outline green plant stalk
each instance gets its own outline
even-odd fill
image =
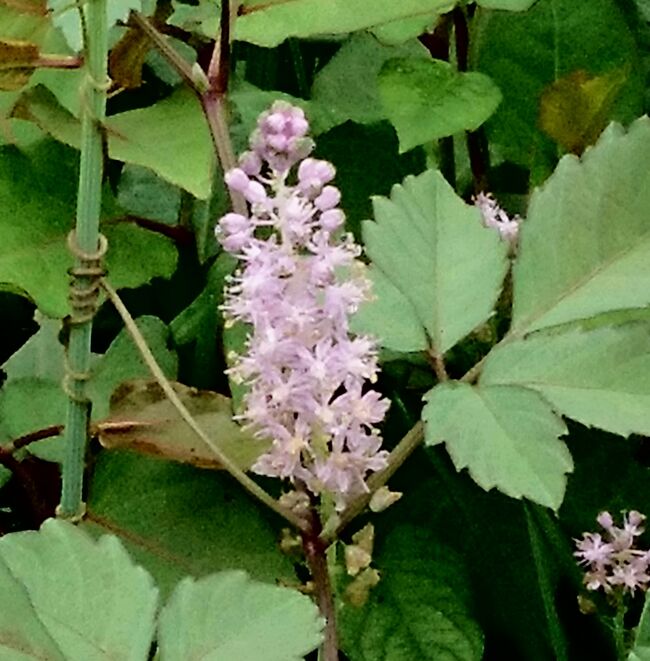
[[[97,252],[103,169],[103,144],[102,125],[105,115],[106,102],[107,58],[108,53],[106,0],[90,0],[85,5],[85,51],[86,75],[82,84],[82,136],[76,224],[76,244],[81,251],[90,254]],[[82,491],[83,487],[84,460],[90,411],[85,392],[85,379],[77,377],[87,374],[90,368],[92,319],[72,325],[68,348],[68,362],[70,378],[68,384],[70,393],[66,421],[66,448],[63,469],[62,495],[59,510],[60,517],[75,519],[83,513]],[[76,257],[76,265],[81,266],[80,260]]]

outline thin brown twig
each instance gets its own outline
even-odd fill
[[[449,377],[446,368],[443,355],[435,350],[431,349],[427,353],[431,365],[439,382],[444,382],[449,380]]]
[[[132,12],[131,16],[134,22],[149,38],[153,44],[175,69],[196,94],[199,99],[208,124],[217,158],[224,173],[237,165],[228,127],[225,98],[227,90],[229,61],[231,23],[234,14],[229,1],[222,2],[220,38],[216,41],[207,76],[198,66],[193,67],[168,44],[164,37],[145,16],[138,12]],[[229,191],[233,211],[245,215],[249,214],[244,197],[235,191]]]
[[[187,84],[200,96],[208,87],[207,78],[203,75],[204,81],[201,77],[199,68],[195,69],[167,42],[165,38],[145,16],[137,11],[132,11],[130,17],[133,22],[150,40],[153,44],[167,60]]]
[[[11,454],[15,453],[16,451],[29,445],[32,443],[56,436],[62,433],[64,429],[64,425],[60,424],[61,425],[52,425],[24,435],[13,440],[7,445],[0,447],[0,453]]]
[[[239,1],[222,0],[220,16],[220,30],[219,37],[215,43],[207,74],[208,87],[200,96],[201,104],[209,126],[216,154],[223,172],[227,172],[237,164],[228,128],[226,101],[230,64],[230,37],[233,18],[239,5]],[[242,215],[248,215],[248,211],[246,201],[240,193],[230,190],[231,204],[233,211]]]
[[[70,69],[77,69],[83,66],[83,58],[79,56],[68,56],[58,55],[40,54],[38,58],[33,63],[34,67],[43,68]]]

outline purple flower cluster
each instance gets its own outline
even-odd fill
[[[650,551],[634,549],[635,538],[644,533],[643,523],[647,517],[636,511],[630,511],[623,519],[623,528],[615,527],[611,514],[605,511],[598,514],[597,521],[605,531],[604,537],[598,533],[583,533],[583,538],[575,541],[578,550],[574,554],[580,559],[580,563],[588,567],[585,578],[586,587],[591,590],[602,588],[608,593],[617,588],[634,595],[636,589],[646,590],[650,581],[648,570],[650,566]]]
[[[492,195],[493,194],[481,192],[473,198],[474,204],[481,212],[483,223],[486,227],[492,228],[498,231],[502,239],[514,243],[516,242],[521,221],[519,216],[510,217],[498,204]]]
[[[302,482],[313,494],[330,493],[338,509],[342,509],[351,497],[367,490],[366,474],[386,467],[387,452],[380,449],[381,439],[374,425],[382,420],[390,403],[376,392],[365,388],[366,381],[375,382],[378,369],[376,345],[370,337],[350,335],[349,318],[370,295],[370,284],[364,274],[365,266],[357,259],[361,251],[350,235],[340,232],[344,222],[339,190],[331,184],[336,171],[330,163],[307,157],[314,144],[306,137],[308,124],[301,109],[279,101],[258,118],[257,128],[250,140],[250,150],[241,155],[238,167],[226,173],[226,185],[245,196],[251,210],[248,216],[228,212],[219,222],[215,234],[225,249],[240,259],[240,268],[228,282],[223,310],[228,324],[239,321],[252,325],[244,355],[236,356],[229,375],[249,386],[240,418],[261,437],[272,440],[271,448],[252,467],[256,473]]]

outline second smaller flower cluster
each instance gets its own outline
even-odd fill
[[[618,588],[631,594],[637,589],[646,590],[650,581],[648,570],[650,566],[650,551],[635,549],[635,541],[644,531],[643,523],[647,517],[634,510],[623,516],[623,528],[615,526],[611,514],[605,511],[598,514],[597,521],[604,530],[604,535],[597,533],[583,533],[583,538],[576,541],[577,550],[574,554],[579,558],[579,562],[588,568],[584,579],[587,589],[592,590],[602,589],[608,593]]]

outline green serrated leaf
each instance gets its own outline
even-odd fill
[[[336,54],[317,75],[312,88],[312,101],[326,108],[340,123],[350,120],[360,123],[373,123],[386,118],[379,94],[378,81],[379,73],[384,63],[389,59],[404,56],[420,57],[427,60],[431,57],[428,52],[422,45],[415,41],[398,47],[384,46],[369,33],[358,33],[350,37]]]
[[[549,335],[536,334],[527,339],[497,347],[488,356],[480,380],[481,385],[517,385],[533,389],[542,394],[557,411],[586,425],[594,426],[625,436],[634,433],[650,435],[650,325],[646,323],[631,323],[616,327],[605,327],[592,330],[573,329]]]
[[[373,300],[363,304],[359,310],[350,321],[350,330],[355,333],[374,335],[379,341],[382,347],[396,351],[407,352],[423,351],[427,349],[427,337],[424,329],[411,302],[376,266],[372,265],[368,272],[368,277],[372,282]]]
[[[392,531],[372,559],[381,574],[379,584],[370,591],[369,600],[362,608],[345,603],[340,612],[343,648],[350,661],[438,661],[443,658],[458,661],[477,661],[482,658],[482,634],[471,617],[467,605],[468,586],[463,572],[460,558],[456,558],[451,550],[440,545],[427,530],[401,524]]]
[[[567,432],[566,427],[539,394],[524,388],[505,386],[474,387],[464,384],[451,382],[435,386],[425,397],[426,403],[422,416],[425,421],[425,444],[431,446],[444,442],[457,470],[468,468],[471,478],[486,491],[495,488],[513,498],[526,498],[557,511],[562,502],[566,486],[566,473],[572,472],[573,464],[568,449],[559,437]]]
[[[245,569],[254,579],[272,583],[278,581],[291,582],[296,579],[292,563],[277,550],[275,523],[228,476],[158,459],[153,459],[126,452],[111,451],[100,454],[89,488],[87,527],[96,532],[110,531],[120,536],[135,559],[150,571],[163,592],[169,593],[179,580],[188,575],[200,577],[225,569]]]
[[[379,75],[379,93],[386,115],[395,127],[399,138],[401,152],[465,130],[475,130],[490,117],[501,101],[501,93],[489,77],[477,72],[459,73],[449,63],[438,60],[427,60],[416,58],[398,58],[385,63]]]
[[[455,193],[440,173],[428,171],[417,177],[407,177],[402,185],[394,186],[390,199],[374,198],[375,222],[366,221],[363,227],[366,251],[372,261],[411,304],[427,334],[435,352],[444,353],[490,316],[507,269],[506,248],[497,235],[482,226],[478,210],[465,204]],[[381,338],[383,332],[380,326],[373,331]]]
[[[209,575],[197,581],[187,578],[180,582],[160,616],[159,636],[160,652],[167,661],[183,661],[197,657],[208,660],[229,659],[240,661],[298,661],[317,647],[322,639],[323,624],[316,606],[308,597],[290,589],[253,582],[244,572],[233,571]]]
[[[486,126],[491,146],[497,148],[502,158],[513,161],[527,168],[539,169],[541,174],[533,173],[537,178],[548,176],[557,158],[557,146],[539,130],[539,101],[545,88],[561,78],[580,70],[596,77],[618,68],[629,74],[618,98],[606,118],[627,122],[643,113],[645,83],[637,45],[617,0],[592,0],[585,2],[570,0],[537,0],[526,12],[505,12],[479,11],[475,17],[472,33],[472,61],[475,68],[489,75],[503,92],[504,100]]]
[[[365,0],[329,0],[325,3],[318,0],[298,0],[288,3],[253,0],[245,3],[242,14],[238,19],[235,28],[235,38],[262,46],[273,47],[292,36],[305,38],[313,35],[334,34],[343,34],[381,25],[400,19],[431,14],[449,6],[451,0],[401,0],[397,3],[392,0],[379,0],[369,3]]]
[[[107,536],[96,542],[74,525],[62,521],[47,520],[38,532],[24,532],[7,535],[0,540],[0,577],[8,571],[25,589],[34,611],[56,646],[47,656],[6,656],[13,660],[35,658],[72,661],[108,661],[113,658],[128,661],[145,661],[148,657],[154,630],[158,593],[149,574],[140,567],[135,566],[115,536]],[[14,606],[3,591],[3,611],[13,611]],[[17,607],[24,606],[24,600],[12,590]],[[38,637],[45,640],[41,630]]]
[[[40,659],[45,659],[53,661],[65,661],[63,654],[39,617],[24,586],[12,573],[0,557],[0,591],[3,596],[4,607],[0,610],[0,658],[13,661],[28,661]]]
[[[643,118],[635,122],[626,133],[619,127],[613,125],[580,160],[572,156],[564,156],[548,183],[532,195],[527,218],[522,227],[519,257],[513,271],[513,330],[519,334],[615,310],[646,306],[650,301],[650,120]]]

